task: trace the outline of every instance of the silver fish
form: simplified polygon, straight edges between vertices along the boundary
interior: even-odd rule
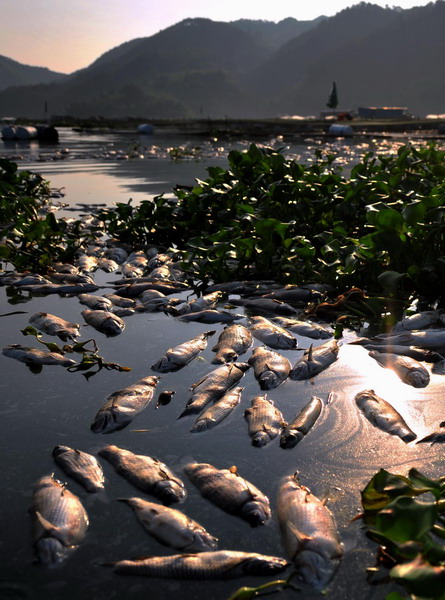
[[[109,311],[103,310],[96,310],[85,309],[81,313],[87,323],[99,331],[109,336],[115,336],[120,334],[125,328],[125,323],[121,318]]]
[[[218,540],[207,532],[205,528],[178,510],[141,499],[136,497],[130,498],[120,498],[119,500],[128,504],[134,511],[139,521],[146,531],[161,543],[167,546],[172,547],[183,552],[201,552],[214,550],[217,546]]]
[[[167,578],[200,580],[207,579],[229,579],[242,576],[261,575],[267,575],[271,576],[284,570],[288,565],[287,561],[279,557],[269,556],[251,552],[222,550],[196,554],[150,557],[141,559],[129,560],[123,560],[114,564],[114,571],[119,574],[138,575]]]
[[[268,346],[274,349],[281,349],[285,350],[294,349],[297,347],[297,339],[285,329],[275,324],[271,321],[261,316],[255,316],[250,319],[251,323],[250,330],[253,336]]]
[[[33,293],[46,295],[53,294],[74,294],[91,292],[99,290],[99,286],[91,283],[65,284],[54,284],[37,284],[22,286],[21,290]]]
[[[221,298],[223,294],[217,291],[210,294],[205,295],[199,298],[194,299],[188,302],[185,302],[178,306],[173,314],[178,316],[192,312],[198,312],[207,309],[214,309]]]
[[[241,387],[237,387],[225,394],[211,406],[204,411],[197,419],[190,431],[193,432],[201,432],[212,428],[217,425],[230,414],[240,401],[241,393],[244,388]]]
[[[294,316],[298,314],[297,310],[288,304],[279,300],[271,298],[260,297],[255,299],[234,299],[230,302],[236,306],[244,306],[249,310],[273,315]]]
[[[269,499],[256,487],[238,474],[236,467],[219,470],[210,464],[204,463],[189,463],[184,469],[187,475],[195,486],[199,489],[201,495],[226,512],[240,517],[248,522],[253,527],[265,524],[271,519],[271,512]]]
[[[49,335],[57,336],[64,341],[72,340],[79,336],[80,324],[69,322],[52,314],[43,312],[38,312],[30,317],[29,322],[30,324],[40,331]]]
[[[289,360],[277,352],[268,349],[264,347],[258,347],[253,350],[251,357],[249,357],[248,362],[253,368],[255,377],[259,383],[261,390],[267,390],[275,388],[286,380],[292,368]]]
[[[440,324],[443,311],[439,309],[440,310],[434,310],[424,311],[405,317],[393,327],[393,332],[412,330],[417,330],[427,328],[433,325]]]
[[[292,448],[297,444],[298,444],[314,425],[322,411],[323,403],[321,399],[315,396],[312,396],[311,400],[307,403],[292,421],[288,423],[281,433],[280,440],[280,447],[285,448]]]
[[[51,475],[41,477],[36,483],[33,494],[32,505],[30,509],[33,519],[33,541],[38,559],[43,565],[54,566],[63,561],[84,539],[89,523],[87,514],[79,498],[70,492],[63,483],[57,480]]]
[[[122,308],[135,308],[136,304],[136,301],[130,298],[125,298],[118,296],[114,294],[105,294],[104,297],[110,300],[114,306],[116,306]]]
[[[214,309],[206,309],[195,312],[193,312],[181,315],[178,318],[182,321],[187,322],[194,321],[206,323],[230,322],[244,318],[244,315],[237,314],[231,313],[227,311],[221,311]]]
[[[42,350],[29,347],[22,346],[18,344],[13,344],[6,347],[2,350],[3,355],[20,361],[21,362],[31,365],[59,365],[67,367],[77,364],[75,360],[70,359],[59,353]]]
[[[115,467],[116,471],[136,487],[145,493],[150,494],[155,496],[166,504],[170,504],[174,502],[178,502],[186,497],[186,491],[183,482],[177,477],[174,474],[167,465],[156,458],[144,455],[138,455],[114,445],[108,445],[99,451],[99,455],[107,460]]]
[[[196,357],[199,353],[207,347],[207,342],[208,338],[214,335],[215,331],[207,331],[198,335],[192,339],[167,350],[163,356],[151,367],[153,371],[164,373],[171,371],[175,371],[183,367]]]
[[[85,305],[89,308],[93,310],[109,310],[114,306],[111,300],[103,296],[98,296],[91,294],[79,294],[78,297],[80,303]]]
[[[233,324],[226,326],[220,335],[217,343],[211,350],[217,353],[211,363],[220,364],[234,361],[252,345],[253,339],[250,331],[241,324],[233,323]]]
[[[390,345],[375,343],[372,342],[363,338],[358,338],[357,342],[348,342],[351,344],[358,343],[371,352],[371,350],[383,353],[391,353],[410,357],[418,361],[437,363],[443,360],[443,356],[436,352],[422,348],[419,348],[414,346],[394,345]]]
[[[307,303],[321,298],[322,294],[317,291],[290,285],[280,289],[274,290],[261,296],[265,298],[275,299],[284,302],[290,302],[294,304],[307,304]]]
[[[400,378],[403,382],[417,388],[422,388],[427,386],[430,380],[430,375],[426,368],[422,366],[419,362],[409,357],[391,353],[383,353],[370,350],[369,355],[377,361],[382,367],[386,367],[394,371]]]
[[[273,401],[268,399],[267,395],[254,397],[251,401],[251,407],[245,410],[244,416],[248,423],[249,434],[251,438],[252,445],[258,447],[264,446],[278,435],[286,424],[282,414],[274,405]]]
[[[411,345],[439,352],[445,352],[445,328],[440,329],[429,329],[422,331],[409,331],[393,335],[381,334],[375,337],[378,343],[392,344]]]
[[[112,247],[105,250],[105,255],[107,258],[116,262],[119,264],[123,263],[128,258],[128,254],[126,250],[122,248],[118,247]]]
[[[403,441],[407,443],[417,438],[415,433],[411,430],[402,417],[387,401],[375,394],[374,390],[366,390],[359,393],[354,397],[357,405],[371,423],[382,430],[390,434],[400,437]]]
[[[192,396],[188,401],[185,409],[181,414],[179,418],[191,414],[195,414],[201,412],[209,402],[217,400],[219,398],[236,384],[250,367],[249,363],[227,363],[215,369],[196,382],[191,386]]]
[[[75,285],[82,284],[94,284],[94,281],[91,276],[87,274],[73,273],[51,273],[51,279],[58,283],[62,283]]]
[[[307,487],[301,486],[295,474],[284,478],[280,485],[277,500],[277,513],[283,540],[287,555],[294,564],[300,578],[309,585],[317,589],[322,589],[330,582],[336,571],[345,552],[339,536],[333,516],[323,501],[313,495]]]
[[[111,273],[117,271],[119,268],[119,264],[115,261],[111,259],[104,257],[100,257],[98,261],[98,268],[106,272],[107,273]]]
[[[52,454],[56,463],[63,469],[66,474],[70,476],[83,486],[89,492],[94,493],[104,489],[104,474],[102,468],[95,457],[85,452],[62,445],[57,445],[53,450]]]
[[[84,255],[75,260],[75,264],[82,273],[88,273],[94,271],[98,268],[98,259],[96,256]]]
[[[51,283],[49,280],[38,274],[32,274],[21,277],[17,280],[12,281],[10,285],[17,287],[21,287],[25,285],[42,284],[46,284]]]
[[[338,359],[339,346],[336,340],[332,340],[321,345],[315,348],[311,345],[309,349],[305,351],[304,355],[299,359],[290,372],[290,378],[294,380],[302,380],[309,379],[329,367],[329,366]]]
[[[430,444],[439,443],[444,443],[445,441],[445,422],[441,422],[439,425],[442,429],[436,432],[434,432],[419,440],[415,443],[432,443]]]
[[[157,290],[166,295],[175,293],[179,293],[188,289],[189,289],[187,285],[181,282],[165,282],[150,280],[145,280],[145,281],[124,285],[116,289],[116,294],[123,297],[132,298],[139,297],[145,291],[150,289]],[[118,286],[119,286],[119,282],[113,282]]]
[[[91,426],[91,430],[96,433],[109,433],[123,429],[139,414],[145,409],[152,399],[158,382],[160,378],[156,376],[149,376],[139,380],[133,384],[110,394],[105,402],[97,413]]]
[[[302,321],[297,319],[293,319],[285,317],[275,317],[274,322],[288,330],[299,335],[313,339],[327,339],[333,336],[333,331],[328,329],[325,327],[313,322],[307,321]]]

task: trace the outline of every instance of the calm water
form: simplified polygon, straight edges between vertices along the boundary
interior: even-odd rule
[[[443,475],[442,447],[405,443],[371,426],[357,411],[353,398],[358,391],[370,388],[393,404],[420,438],[434,430],[443,418],[444,377],[432,374],[430,386],[420,391],[400,382],[395,375],[379,367],[362,347],[342,345],[337,362],[310,382],[287,381],[268,394],[289,421],[314,394],[324,399],[334,390],[336,399],[326,407],[313,430],[293,450],[280,449],[277,438],[263,448],[252,447],[243,413],[260,390],[250,370],[240,382],[244,387],[241,403],[223,423],[209,432],[190,434],[195,417],[178,418],[189,397],[189,386],[213,368],[211,349],[224,325],[184,324],[162,313],[142,313],[127,318],[125,331],[111,339],[84,324],[80,340],[95,338],[103,358],[130,367],[131,373],[103,370],[88,381],[79,373],[69,373],[62,367],[43,367],[41,374],[33,375],[25,365],[1,355],[2,489],[2,535],[0,539],[0,598],[64,600],[86,599],[170,599],[179,596],[185,600],[209,598],[227,599],[241,585],[257,585],[268,579],[250,577],[224,582],[187,582],[119,576],[101,564],[121,559],[147,555],[173,554],[143,531],[130,508],[115,499],[140,494],[107,463],[102,461],[107,480],[105,492],[90,495],[79,485],[66,477],[53,461],[51,451],[59,443],[95,454],[108,443],[162,459],[184,479],[189,494],[181,508],[219,538],[219,548],[256,551],[283,556],[276,516],[267,527],[252,528],[238,517],[228,515],[200,496],[181,470],[189,461],[208,462],[221,469],[236,465],[239,473],[268,495],[275,510],[277,487],[282,477],[298,470],[302,482],[318,495],[327,495],[346,549],[344,559],[328,591],[332,600],[383,599],[392,587],[367,585],[365,568],[374,565],[375,545],[365,537],[360,521],[351,521],[360,509],[360,490],[380,467],[404,474],[413,466],[435,477]],[[192,184],[194,177],[204,177],[209,164],[225,164],[225,158],[217,152],[200,162],[189,161],[176,163],[165,157],[124,161],[98,155],[109,140],[97,139],[97,159],[85,140],[71,141],[73,149],[86,144],[82,157],[41,162],[30,156],[19,165],[43,173],[55,187],[66,187],[65,201],[70,204],[139,200],[170,190],[174,184]],[[60,568],[48,569],[34,564],[29,509],[35,480],[52,472],[82,499],[91,523],[84,542]],[[157,391],[172,389],[177,392],[170,404],[155,410],[156,399],[125,430],[106,435],[92,433],[89,424],[109,394],[152,373],[150,367],[166,349],[210,329],[217,330],[203,354],[179,372],[163,374]],[[35,339],[21,334],[31,315],[42,310],[72,321],[83,324],[82,306],[76,297],[29,297],[25,292],[20,299],[9,296],[11,289],[0,288],[0,313],[24,311],[1,319],[1,347],[14,343],[39,347]],[[97,271],[94,276],[104,294],[112,291],[110,284],[117,276]],[[320,594],[306,589],[301,595],[286,591],[281,598],[321,598]],[[344,156],[363,151],[351,144],[338,145]],[[282,352],[294,363],[301,351]],[[309,347],[310,339],[298,337],[300,348]],[[305,152],[308,148],[289,148],[289,152]],[[250,351],[239,360],[249,358]]]

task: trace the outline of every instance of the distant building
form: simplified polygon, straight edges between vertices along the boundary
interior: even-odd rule
[[[403,119],[410,118],[410,115],[407,111],[406,107],[385,107],[358,107],[357,112],[358,118],[367,119]]]

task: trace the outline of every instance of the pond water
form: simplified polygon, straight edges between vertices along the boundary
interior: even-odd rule
[[[397,586],[369,586],[365,569],[374,565],[376,545],[367,539],[360,520],[352,520],[360,510],[360,491],[380,467],[405,475],[412,466],[434,477],[444,475],[441,445],[408,444],[373,427],[358,411],[353,398],[357,392],[370,388],[394,405],[420,439],[435,429],[443,417],[444,376],[432,374],[429,387],[419,390],[400,382],[394,374],[380,367],[362,347],[347,344],[355,335],[347,332],[336,363],[310,381],[287,381],[268,394],[289,421],[314,394],[325,400],[332,390],[335,396],[311,431],[293,450],[280,449],[277,438],[263,448],[252,447],[243,414],[253,397],[262,393],[250,369],[240,383],[244,387],[241,403],[226,420],[209,432],[191,433],[194,417],[178,418],[190,395],[189,386],[214,368],[212,348],[223,328],[222,324],[185,323],[163,313],[139,313],[125,319],[126,327],[121,335],[110,339],[85,324],[80,313],[85,307],[74,297],[14,295],[9,287],[0,287],[0,313],[24,311],[1,319],[1,348],[14,343],[39,347],[34,338],[21,335],[31,316],[41,310],[81,324],[81,342],[94,337],[105,360],[131,367],[130,373],[102,370],[90,379],[57,366],[47,366],[35,375],[22,363],[0,355],[1,380],[2,535],[0,541],[0,598],[55,600],[145,598],[191,600],[206,597],[224,600],[242,585],[257,585],[269,579],[248,577],[227,581],[186,581],[119,576],[103,565],[127,557],[174,554],[148,535],[140,526],[130,508],[116,499],[143,495],[115,472],[111,465],[101,460],[106,476],[106,490],[92,495],[66,476],[54,462],[51,453],[55,445],[67,445],[96,455],[99,449],[110,443],[137,453],[155,456],[167,464],[185,481],[188,496],[180,508],[218,538],[220,549],[255,551],[283,557],[284,553],[275,512],[277,487],[282,477],[298,471],[301,482],[319,496],[327,496],[345,547],[345,556],[328,589],[331,600],[379,600]],[[217,153],[198,162],[192,160],[173,162],[167,157],[126,161],[91,157],[93,150],[84,139],[83,157],[42,162],[29,154],[18,162],[21,167],[41,172],[56,188],[65,187],[67,204],[127,201],[131,196],[135,201],[168,191],[176,184],[192,184],[194,177],[204,177],[209,164],[225,164],[224,155]],[[70,490],[81,498],[91,520],[86,538],[72,556],[58,568],[48,569],[34,563],[29,509],[34,483],[43,475],[52,473],[67,484]],[[92,419],[109,394],[153,373],[150,368],[167,349],[207,330],[215,330],[206,350],[182,370],[162,375],[154,401],[125,429],[108,435],[96,434],[89,429]],[[274,516],[268,526],[253,528],[239,518],[227,514],[200,496],[181,469],[192,460],[211,463],[218,468],[237,467],[239,473],[269,496]],[[98,271],[93,275],[101,294],[113,292],[112,283],[119,275]],[[177,391],[170,404],[155,409],[157,394],[165,389]],[[302,593],[282,592],[281,598],[321,598],[320,593],[306,588]],[[363,152],[354,145],[337,143],[344,155]],[[294,364],[302,351],[282,351]],[[297,335],[299,348],[307,348],[312,340]],[[105,147],[109,140],[99,139],[93,152]],[[292,148],[295,153],[309,150]],[[46,341],[58,340],[44,335]],[[250,350],[240,360],[250,357]]]

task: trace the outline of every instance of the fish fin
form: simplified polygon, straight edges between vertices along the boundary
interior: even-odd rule
[[[229,470],[232,474],[239,474],[237,473],[238,469],[237,466],[234,465],[230,467]]]
[[[80,456],[81,455],[81,451],[80,450],[73,448],[75,449],[73,449],[76,454]]]
[[[327,398],[326,402],[326,406],[327,405],[331,403],[338,398],[337,394],[333,391],[330,391]]]
[[[63,534],[62,529],[56,526],[46,519],[39,511],[35,511],[35,515],[40,525],[41,525],[45,532],[49,533],[53,537],[59,539],[63,544]]]
[[[298,530],[294,524],[290,522],[287,523],[287,524],[289,528],[295,536],[301,545],[304,545],[308,543],[312,540],[313,540],[313,537],[309,536]]]

